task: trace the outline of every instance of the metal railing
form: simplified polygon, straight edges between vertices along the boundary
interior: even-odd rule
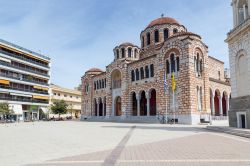
[[[49,66],[45,64],[37,62],[37,61],[27,58],[23,56],[19,56],[8,52],[6,51],[0,50],[0,53],[2,53],[9,56],[22,60],[32,63],[39,65],[43,67],[49,68]]]
[[[48,104],[48,101],[44,101],[31,99],[18,98],[8,97],[0,97],[0,100],[4,100],[8,101],[6,100],[13,101],[28,102],[35,103],[39,103]]]
[[[45,85],[49,86],[49,84],[47,83],[37,81],[24,78],[16,77],[12,76],[12,75],[0,73],[0,77],[1,76],[9,78],[18,80],[23,81],[32,82],[30,83],[35,83],[43,85]]]
[[[0,64],[8,67],[12,67],[17,69],[26,71],[36,74],[45,76],[49,77],[49,75],[44,73],[38,72],[33,70],[18,66],[16,66],[7,62],[0,61]]]
[[[4,86],[0,86],[0,88],[12,90],[16,90],[26,92],[36,93],[40,94],[44,94],[48,95],[48,92],[43,91],[39,91],[32,89],[19,88],[11,86],[8,87]]]

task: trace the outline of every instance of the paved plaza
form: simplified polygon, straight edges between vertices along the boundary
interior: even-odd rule
[[[204,129],[205,126],[168,125],[156,124],[139,124],[92,122],[86,122],[66,121],[64,122],[41,122],[0,125],[0,140],[1,144],[0,163],[1,166],[16,166],[20,165],[31,166],[108,166],[116,165],[121,166],[129,165],[134,166],[151,166],[155,165],[178,166],[214,165],[218,166],[231,165],[250,165],[250,140],[245,138],[223,134],[211,132]]]

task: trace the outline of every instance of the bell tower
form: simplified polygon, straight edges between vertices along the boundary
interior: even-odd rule
[[[248,0],[233,0],[231,5],[233,10],[233,22],[234,28],[241,24],[242,23],[249,17],[250,11],[250,1]]]

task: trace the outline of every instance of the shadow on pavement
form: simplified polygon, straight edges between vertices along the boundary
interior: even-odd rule
[[[173,131],[191,131],[195,132],[199,133],[197,132],[201,132],[208,131],[204,128],[200,127],[187,127],[171,126],[172,127],[166,126],[161,126],[163,127],[155,126],[144,126],[138,125],[140,126],[136,126],[136,129],[151,130],[158,130]],[[131,126],[101,126],[104,128],[131,128]]]

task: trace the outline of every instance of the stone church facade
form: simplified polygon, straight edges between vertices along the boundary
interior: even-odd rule
[[[233,127],[246,128],[250,128],[250,68],[250,7],[249,9],[250,4],[250,0],[232,0],[231,4],[233,9],[233,23],[234,27],[228,34],[226,41],[228,43],[229,51],[230,69],[231,75],[232,93],[232,97],[230,106],[229,117],[229,125]]]
[[[197,124],[203,121],[209,121],[211,117],[226,117],[229,106],[230,88],[230,81],[224,76],[224,63],[208,55],[208,48],[199,35],[189,32],[186,27],[174,19],[167,17],[161,17],[151,22],[140,34],[141,48],[131,43],[123,43],[113,49],[114,55],[114,61],[107,66],[105,71],[95,68],[86,71],[82,78],[82,119],[91,118],[98,120],[108,120],[112,119],[121,120],[136,120],[140,121],[147,120],[157,120],[158,114],[167,115],[168,119],[175,118],[178,123],[191,124]],[[176,90],[173,97],[171,76],[174,72],[176,83]],[[163,85],[166,77],[167,88]]]

